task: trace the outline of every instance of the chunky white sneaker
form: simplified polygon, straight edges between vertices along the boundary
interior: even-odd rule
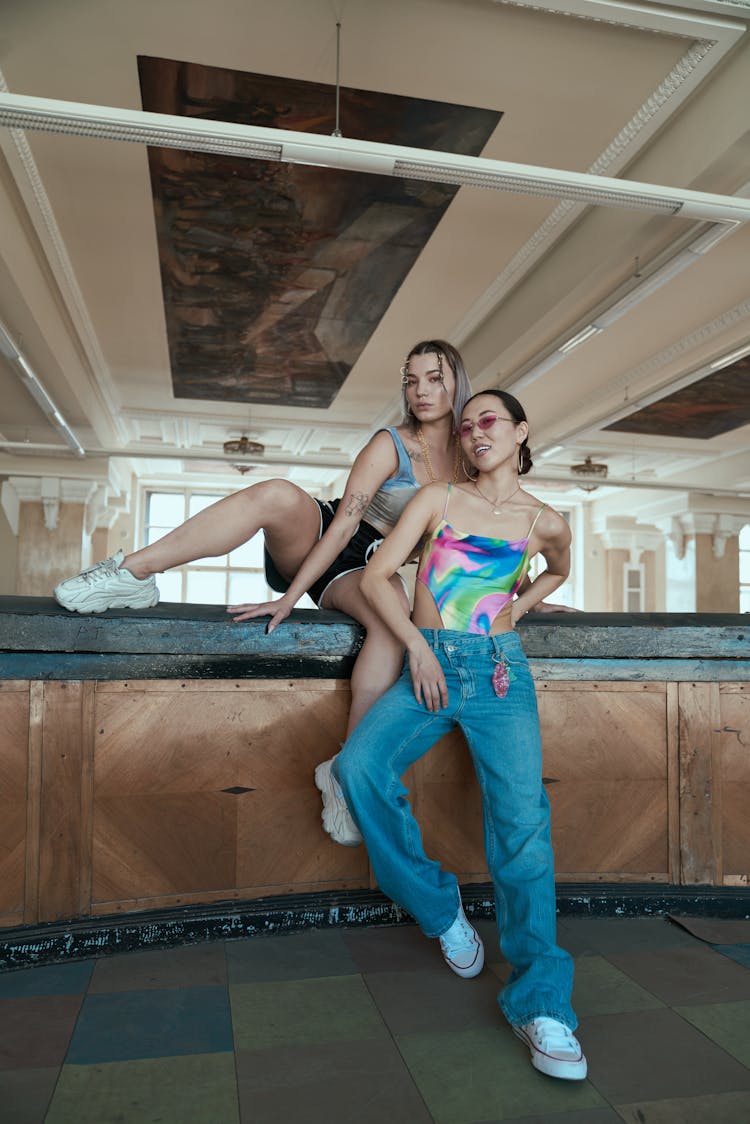
[[[62,582],[54,589],[54,597],[64,608],[81,613],[99,613],[111,608],[151,608],[159,602],[159,593],[153,576],[141,580],[136,578],[126,569],[122,568],[123,553],[120,549],[116,554],[73,577]]]
[[[363,837],[356,825],[348,808],[342,791],[332,772],[334,757],[318,765],[315,770],[315,783],[322,795],[323,807],[321,818],[324,829],[334,841],[344,846],[354,847],[363,843]]]
[[[440,944],[444,959],[450,968],[458,975],[464,978],[473,978],[481,972],[484,965],[484,948],[482,940],[467,919],[461,906],[459,906],[459,911],[455,920],[449,929],[439,937]]]
[[[532,1064],[536,1069],[548,1076],[571,1080],[583,1080],[587,1074],[587,1062],[580,1045],[572,1031],[560,1021],[546,1017],[540,1017],[525,1025],[512,1027],[513,1031],[529,1047]]]

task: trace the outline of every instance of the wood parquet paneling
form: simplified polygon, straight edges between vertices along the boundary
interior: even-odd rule
[[[750,883],[750,688],[745,684],[722,684],[719,693],[720,717],[720,753],[721,757],[723,873],[725,878],[738,882]]]
[[[100,682],[0,681],[0,926],[329,889],[364,889],[372,883],[366,849],[335,846],[320,828],[320,797],[311,780],[315,764],[336,752],[346,724],[350,688],[347,680],[247,680]],[[552,807],[557,876],[560,881],[643,881],[746,885],[750,877],[750,731],[750,687],[741,683],[549,682],[536,682],[543,736],[545,781]],[[466,882],[486,880],[481,802],[470,756],[460,731],[440,741],[405,777],[428,852]]]
[[[650,875],[665,881],[669,878],[669,856],[667,695],[664,683],[546,683],[537,685],[544,751],[544,774],[552,809],[553,840],[558,874],[618,872],[638,881]]]
[[[29,719],[29,699],[28,684],[24,682],[8,681],[0,685],[0,924],[11,925],[20,923],[23,918],[27,835],[27,794]]]
[[[316,763],[335,753],[345,730],[349,693],[337,684],[277,681],[230,683],[208,685],[150,682],[119,687],[115,684],[101,685],[97,695],[96,720],[93,902],[96,908],[127,898],[163,905],[173,899],[226,889],[226,895],[259,896],[283,884],[289,891],[321,885],[367,887],[370,879],[365,849],[344,849],[332,844],[320,827],[320,798],[311,781]]]

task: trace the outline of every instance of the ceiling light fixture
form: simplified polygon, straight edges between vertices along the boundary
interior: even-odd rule
[[[570,472],[577,477],[585,478],[587,482],[583,483],[579,482],[578,485],[584,492],[591,492],[595,490],[599,487],[599,482],[603,481],[608,475],[608,467],[606,464],[593,462],[592,457],[587,455],[583,463],[575,464],[570,466]]]
[[[733,224],[750,221],[750,200],[510,162],[323,135],[93,105],[0,92],[0,124],[10,128],[30,129],[277,161],[306,164],[430,181],[518,192],[594,205],[614,206],[678,215],[691,219]]]
[[[710,371],[717,370],[726,366],[750,354],[750,344],[732,352],[713,362],[709,366]]]
[[[589,324],[559,347],[558,351],[563,354],[567,354],[594,336],[600,334],[604,329],[596,324]]]
[[[259,442],[249,439],[246,435],[242,435],[239,439],[232,439],[223,443],[223,451],[226,456],[233,456],[262,455],[265,451],[265,446]],[[244,475],[252,469],[253,465],[245,462],[246,463],[232,463],[232,467],[237,470],[240,474]]]
[[[10,336],[4,326],[0,323],[0,352],[13,364],[20,380],[51,423],[59,432],[70,449],[78,456],[85,456],[85,451],[68,424],[27,360]]]

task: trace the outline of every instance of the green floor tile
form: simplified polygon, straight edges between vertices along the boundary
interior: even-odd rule
[[[263,937],[226,942],[226,954],[230,983],[234,984],[278,980],[303,979],[358,974],[359,968],[354,962],[340,930],[307,930],[271,938]]]
[[[50,1067],[11,1071],[0,1071],[0,1121],[4,1124],[43,1124],[47,1107],[57,1080],[59,1071],[58,1067]]]
[[[239,1124],[239,1116],[234,1054],[225,1053],[186,1056],[80,1066],[64,1066],[44,1124],[210,1124]]]
[[[236,1048],[257,1049],[285,1044],[368,1039],[387,1037],[388,1031],[360,975],[303,980],[231,985],[229,989]]]
[[[701,1031],[709,1038],[750,1069],[750,1000],[674,1008],[678,1013]]]
[[[202,986],[224,986],[227,978],[225,949],[223,942],[219,942],[165,949],[153,949],[124,953],[97,961],[89,988],[90,994],[120,991]]]
[[[573,999],[573,1006],[579,1018],[591,1015],[653,1009],[664,1005],[661,1001],[601,956],[592,955],[577,958],[575,962],[575,973]]]
[[[746,1124],[750,1119],[750,1092],[729,1092],[692,1097],[618,1105],[617,1110],[624,1124],[642,1124],[646,1121],[650,1124],[721,1124]]]
[[[398,1036],[397,1043],[419,1089],[437,1124],[471,1124],[478,1121],[497,1121],[543,1113],[550,1114],[606,1106],[606,1102],[588,1082],[561,1081],[539,1074],[531,1065],[528,1051],[507,1027],[501,1026],[496,1030],[474,1030],[444,1034],[435,1033]]]

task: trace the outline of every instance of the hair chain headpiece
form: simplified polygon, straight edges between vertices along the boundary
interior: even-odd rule
[[[410,352],[401,367],[400,371],[402,382],[402,386],[406,386],[408,377],[408,363],[415,352]],[[433,350],[437,357],[438,368],[441,381],[444,383],[443,358],[442,351],[436,347]],[[430,350],[423,352],[419,354],[428,354]]]

